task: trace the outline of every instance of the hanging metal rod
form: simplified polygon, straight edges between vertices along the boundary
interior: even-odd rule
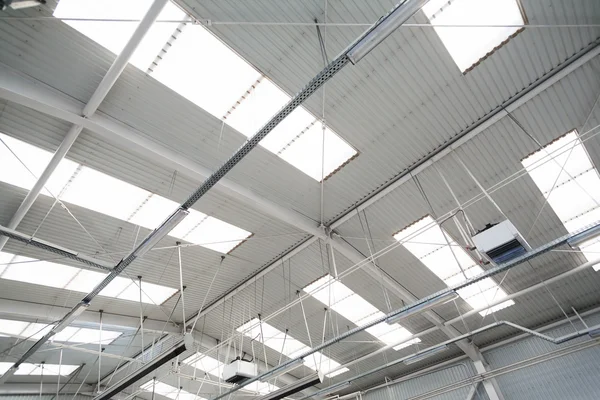
[[[155,21],[157,23],[170,23],[175,24],[186,23],[209,26],[215,25],[238,26],[301,26],[312,27],[316,26],[331,27],[369,27],[373,23],[326,22],[298,22],[256,21],[217,21],[210,19],[199,19],[195,20],[177,19],[163,19]],[[404,23],[401,28],[441,27],[458,28],[593,28],[600,27],[600,24],[442,24],[420,23]],[[91,18],[40,16],[19,17],[15,16],[2,16],[0,20],[48,21],[77,22],[121,22],[125,23],[140,22],[140,19],[115,18]]]
[[[51,252],[98,269],[108,271],[112,271],[113,265],[105,261],[99,260],[85,254],[68,249],[44,240],[39,239],[0,225],[0,235],[7,237],[26,244]]]
[[[426,355],[460,340],[467,339],[484,332],[490,330],[503,326],[508,326],[551,343],[558,345],[577,338],[590,334],[590,332],[600,329],[600,324],[562,336],[555,338],[521,326],[508,321],[498,321],[470,332],[429,347],[412,354],[400,358],[359,374],[349,379],[322,389],[318,391],[310,396],[305,396],[299,400],[304,400],[310,397],[317,397],[323,393],[330,393],[338,387],[346,386],[351,382],[365,377],[372,374],[414,358],[420,355]],[[217,400],[220,397],[217,397],[213,400]]]
[[[503,272],[532,259],[557,247],[565,244],[582,236],[586,236],[588,232],[597,229],[598,223],[580,229],[572,234],[567,234],[548,243],[524,254],[507,263],[501,264],[461,283],[439,291],[414,302],[401,308],[391,312],[364,325],[353,328],[340,335],[312,348],[296,357],[285,362],[274,368],[246,381],[227,392],[216,397],[211,400],[218,400],[233,393],[242,388],[256,381],[267,379],[292,364],[347,338],[385,321],[388,319],[407,312],[448,293],[454,292],[497,274]],[[465,337],[457,336],[448,341],[453,343],[466,338]]]
[[[166,4],[168,0],[154,0],[141,21],[127,42],[123,50],[116,58],[82,111],[81,116],[86,119],[95,112],[122,72],[136,49]],[[0,379],[1,384],[12,376],[21,364],[25,361],[52,337],[63,329],[89,306],[90,301],[96,295],[117,276],[121,273],[126,266],[133,261],[135,257],[119,262],[115,268],[111,269],[106,278],[90,293],[69,311],[54,327],[27,350]],[[10,222],[15,228],[23,217],[41,190],[44,184],[84,127],[78,124],[72,126],[67,134],[67,140],[54,156],[35,186],[29,194],[17,213]],[[5,245],[0,241],[0,247]],[[62,255],[68,256],[68,251]],[[147,244],[143,241],[140,246]],[[45,250],[53,251],[49,247]],[[90,265],[89,261],[85,263]]]
[[[349,63],[356,64],[424,5],[429,0],[407,0],[400,4],[396,5],[389,13],[382,17],[349,46],[326,67],[320,72],[257,132],[251,137],[226,161],[215,171],[163,222],[155,229],[136,247],[115,266],[105,278],[58,322],[55,328],[38,340],[0,379],[0,383],[12,376],[19,366],[40,348],[46,342],[86,309],[93,298],[126,269],[133,261],[142,256],[153,247],[187,216],[189,208],[201,198],[268,135],[276,126],[330,79]],[[159,12],[164,4],[164,0],[155,0],[143,21],[154,21],[158,13],[153,12],[160,6]],[[138,32],[146,24],[140,24],[132,37],[136,37]],[[90,100],[86,108],[95,101]]]

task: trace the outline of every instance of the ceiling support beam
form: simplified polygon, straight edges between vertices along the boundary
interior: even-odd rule
[[[61,318],[70,310],[70,307],[66,307],[35,303],[8,299],[0,299],[0,316],[27,321],[43,323],[53,323]],[[140,322],[139,317],[134,317],[104,312],[102,314],[102,327],[106,330],[112,330],[124,332],[134,332],[140,327]],[[144,332],[160,334],[181,334],[182,328],[172,322],[149,319],[144,319]],[[78,316],[73,325],[80,327],[94,329],[99,329],[99,323],[100,317],[98,311],[87,310]]]
[[[82,118],[88,118],[96,112],[100,104],[104,99],[127,65],[129,60],[164,7],[168,0],[155,0],[121,52],[116,58],[97,88],[81,112]],[[16,229],[32,206],[58,166],[81,133],[83,125],[73,124],[65,136],[49,162],[7,225],[8,229]],[[0,240],[0,251],[2,250],[9,238],[3,236]]]
[[[149,157],[168,168],[172,168],[193,179],[204,179],[212,173],[209,169],[149,139],[140,132],[120,122],[101,114],[96,114],[88,118],[81,117],[83,104],[38,81],[23,75],[7,66],[0,67],[0,97],[54,117],[77,124],[103,137],[111,143],[145,157]],[[532,84],[498,108],[498,112],[490,113],[465,131],[459,138],[407,170],[413,174],[418,173],[464,143],[479,134],[506,115],[507,111],[513,111],[600,54],[600,46],[596,43],[578,53],[549,73]],[[317,238],[326,240],[325,231],[316,226],[315,222],[296,212],[257,195],[249,189],[223,177],[215,186],[216,190],[263,213],[293,226],[313,236],[291,250],[289,254],[296,254],[313,243]],[[212,304],[208,305],[202,312],[204,313],[218,306],[254,281],[255,275],[239,284]],[[364,209],[400,186],[407,179],[401,178],[391,185],[378,191],[360,207]],[[262,268],[258,273],[262,276],[280,265],[279,260]],[[332,228],[338,227],[350,218],[349,214],[333,222]]]
[[[600,54],[600,38],[572,56],[562,63],[519,92],[468,127],[447,142],[404,170],[399,173],[395,179],[374,191],[369,195],[333,221],[329,223],[329,227],[332,231],[349,220],[357,213],[365,209],[401,186],[414,176],[423,171],[484,131],[494,124],[514,111],[556,83]]]
[[[142,137],[137,133],[119,123],[104,117],[82,118],[76,109],[80,109],[80,105],[74,105],[72,100],[62,98],[39,82],[20,77],[20,82],[11,82],[9,76],[16,73],[4,70],[0,76],[0,96],[31,108],[81,125],[112,140],[129,142],[130,146],[135,147],[137,152],[147,155],[158,150],[163,154],[160,161],[167,161],[167,165],[181,165],[178,169],[191,170],[195,174],[205,169],[194,163],[184,166],[178,161],[179,155],[165,156],[165,148]],[[572,71],[598,55],[598,44],[593,44],[533,84],[509,101],[471,127],[446,147],[433,153],[431,157],[407,170],[414,174],[425,168],[482,131],[506,115],[506,109],[518,107]],[[289,223],[294,221],[293,225],[322,239],[324,233],[310,220],[279,206],[269,209],[270,201],[260,198],[247,189],[235,184],[233,188],[229,182],[222,180],[216,186],[225,192],[233,193],[236,198],[245,197],[245,203],[258,208],[259,210]],[[395,183],[380,191],[360,206],[362,210],[404,183],[402,179],[398,179]],[[352,216],[336,220],[332,227],[337,227]],[[391,284],[399,294],[403,289],[392,280]],[[332,244],[339,251],[346,251],[338,244]],[[63,109],[60,105],[61,101],[69,104]],[[58,101],[47,101],[48,95]],[[41,90],[42,97],[36,96]],[[243,194],[250,194],[247,198]],[[408,172],[402,176],[408,176]],[[204,176],[210,176],[210,172]]]
[[[0,97],[67,121],[78,123],[112,142],[136,152],[141,155],[154,157],[166,166],[177,169],[186,175],[199,179],[209,176],[211,171],[190,160],[188,160],[158,144],[143,137],[141,133],[135,131],[121,123],[101,115],[96,115],[86,119],[79,116],[77,110],[81,110],[81,105],[53,90],[42,83],[22,76],[5,68],[0,71]],[[600,48],[597,44],[592,47],[585,49],[549,74],[539,80],[501,107],[499,112],[490,114],[468,130],[461,138],[412,169],[413,174],[419,172],[505,116],[507,110],[512,111],[540,93],[573,71],[600,54]],[[315,225],[313,221],[258,196],[248,189],[222,178],[216,186],[217,190],[259,210],[294,226],[320,239],[327,239],[325,232]],[[238,291],[240,287],[251,284],[253,277],[237,286],[216,303],[210,305],[202,312],[204,313],[217,306]],[[394,185],[384,189],[363,206],[366,207],[404,183],[399,180]],[[341,253],[352,254],[337,239],[332,239],[332,246]],[[480,353],[466,344],[463,349],[472,358],[478,358]],[[389,288],[396,287],[392,291],[401,295],[404,290],[391,279]],[[278,263],[273,263],[258,272],[263,274],[277,267]],[[435,321],[439,318],[434,315],[429,317],[437,327],[440,321]],[[303,249],[313,242],[307,241],[300,245]],[[333,226],[340,226],[345,220],[339,219]],[[445,328],[448,335],[452,333]]]
[[[411,293],[372,261],[364,265],[363,269],[371,275],[380,277],[384,288],[406,302],[410,303],[418,301],[418,298]],[[477,372],[482,373],[487,372],[487,363],[478,347],[471,341],[466,338],[455,343],[475,364],[480,366]],[[331,241],[332,246],[345,257],[355,264],[362,263],[367,257],[343,240],[338,237],[333,237]],[[430,310],[420,314],[431,322],[450,339],[458,337],[462,335],[457,329],[450,325],[445,325],[445,321],[438,314]],[[495,379],[492,379],[483,383],[490,400],[505,400]]]
[[[133,54],[166,4],[168,0],[154,0],[150,7],[125,46],[122,52],[118,55],[87,103],[80,114],[82,118],[86,119],[94,114],[100,104],[106,96],[125,68]],[[8,227],[12,229],[16,228],[34,203],[47,182],[83,129],[83,124],[74,124],[70,129],[45,169],[12,218]],[[51,331],[39,340],[17,360],[13,366],[1,376],[0,383],[6,382],[24,361],[48,340],[55,332]],[[71,315],[75,314],[83,304],[82,302],[59,320],[63,322]],[[1,237],[0,242],[0,251],[7,242],[8,237]],[[61,326],[60,322],[56,327]]]
[[[0,395],[14,395],[23,394],[40,395],[40,383],[5,383],[0,386]],[[70,394],[74,394],[78,391],[80,384],[69,383],[71,384],[61,385],[60,395]],[[45,383],[41,386],[42,390],[42,394],[49,394],[56,395],[58,387],[57,383]],[[94,390],[93,386],[88,384],[84,384],[78,393],[83,395],[87,394],[91,395]]]

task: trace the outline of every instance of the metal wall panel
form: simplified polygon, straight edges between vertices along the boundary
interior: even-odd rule
[[[600,398],[600,382],[598,378],[600,374],[600,347],[597,346],[547,361],[500,376],[497,380],[506,399],[528,399],[561,400],[566,399],[591,400]],[[518,361],[544,354],[575,343],[589,340],[588,336],[560,345],[555,345],[537,338],[529,337],[486,352],[484,354],[492,369],[512,364]],[[576,320],[572,324],[568,323],[543,333],[555,337],[571,333],[575,329],[583,329],[582,323]],[[584,319],[586,323],[590,326],[600,323],[600,315],[596,315]]]
[[[410,399],[416,396],[422,395],[433,390],[440,388],[460,380],[473,376],[475,374],[475,370],[470,362],[456,363],[441,369],[426,374],[419,377],[368,392],[363,396],[363,400],[399,400]],[[466,399],[471,387],[465,387],[433,397],[430,399],[445,400],[462,400]],[[474,399],[488,399],[482,387],[478,387]]]

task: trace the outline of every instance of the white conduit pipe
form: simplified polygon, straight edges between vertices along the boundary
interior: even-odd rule
[[[453,319],[446,321],[443,325],[450,325],[462,321],[462,319],[470,317],[503,302],[520,297],[524,295],[543,288],[548,285],[558,282],[568,277],[594,266],[600,263],[600,258],[589,261],[537,284],[531,286],[492,302],[487,306],[472,310]],[[424,331],[416,333],[397,342],[385,346],[375,351],[370,353],[332,369],[329,373],[333,373],[341,369],[366,360],[388,350],[417,338],[438,331],[439,327],[435,326]]]
[[[433,301],[439,297],[448,293],[459,290],[470,285],[497,274],[508,270],[568,242],[575,241],[579,238],[587,235],[589,231],[595,230],[598,224],[592,224],[556,239],[503,264],[498,265],[482,273],[463,282],[439,291],[389,313],[366,324],[349,330],[344,333],[306,351],[292,359],[281,364],[276,367],[257,376],[249,379],[232,389],[216,397],[211,400],[218,400],[227,396],[256,381],[268,379],[279,371],[285,368],[295,362],[343,340],[357,333],[365,330],[395,316],[406,312],[420,305]],[[446,343],[454,343],[460,340],[465,339],[464,335],[459,335],[432,348],[438,347]],[[337,385],[345,384],[345,381]]]
[[[310,396],[319,396],[320,393],[329,393],[338,387],[347,386],[348,383],[364,377],[400,363],[411,358],[434,351],[438,349],[461,340],[466,339],[489,330],[502,326],[509,326],[521,331],[539,338],[554,344],[560,344],[589,334],[589,333],[600,329],[600,324],[562,336],[555,338],[527,328],[518,325],[508,321],[498,321],[473,331],[442,342],[396,360],[392,361],[370,370],[338,383],[322,389]],[[307,399],[308,396],[299,399],[302,400]]]
[[[166,4],[168,0],[155,0],[150,7],[122,51],[116,58],[83,110],[82,115],[85,119],[94,114],[99,105],[106,96],[128,63],[134,52],[151,27]],[[12,229],[16,228],[39,195],[45,184],[64,157],[84,127],[80,124],[72,126],[51,160],[44,171],[15,214],[9,223],[8,228]],[[18,367],[42,346],[55,333],[51,331],[40,339],[18,359],[15,363],[0,379],[0,383],[4,382],[14,374]],[[9,238],[3,236],[0,240],[0,251]],[[78,311],[78,305],[65,317],[64,321]]]
[[[123,49],[115,59],[82,111],[82,117],[87,118],[93,115],[127,65],[131,57],[143,39],[166,4],[168,0],[155,0]],[[54,172],[82,131],[84,125],[73,124],[44,170],[7,225],[8,229],[16,229],[34,203]],[[0,237],[0,251],[5,245],[9,237]]]

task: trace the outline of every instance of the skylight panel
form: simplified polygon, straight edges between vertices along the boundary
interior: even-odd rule
[[[21,188],[30,190],[36,182],[36,178],[41,175],[53,155],[49,152],[4,134],[0,133],[0,139],[11,149],[9,150],[4,144],[0,144],[0,181],[2,181]],[[56,169],[48,181],[45,187],[51,191],[55,196],[58,195],[77,168],[77,164],[69,160],[63,160]],[[43,190],[44,195],[50,195],[47,191]]]
[[[101,341],[102,344],[109,344],[119,337],[123,332],[113,331],[103,329],[101,335],[99,330],[90,329],[86,328],[80,328],[69,338],[68,342],[81,343],[97,343]]]
[[[0,319],[0,333],[8,335],[36,340],[41,338],[51,330],[52,325],[19,321]],[[51,340],[55,342],[82,343],[98,343],[100,339],[100,331],[98,330],[68,326],[60,332],[55,335]],[[102,344],[109,344],[114,340],[120,336],[122,332],[107,330],[102,330]]]
[[[16,264],[12,264],[7,267],[0,278],[5,279],[22,282],[59,288],[64,288],[71,279],[73,279],[79,270],[76,268],[44,261],[34,262]],[[32,261],[34,259],[18,256],[12,262]]]
[[[43,375],[56,375],[67,376],[72,374],[76,370],[81,366],[77,365],[73,365],[61,364],[62,365],[54,364],[44,364],[43,370]],[[42,371],[41,364],[35,370],[31,371],[28,375],[41,375]],[[20,372],[21,367],[20,367],[15,374],[20,375],[19,370]]]
[[[384,317],[386,315],[359,295],[339,281],[328,274],[305,287],[303,290],[322,303],[358,326],[364,325],[376,319]],[[404,338],[412,336],[410,332],[399,324],[388,325],[385,321],[376,325],[366,329],[366,331],[387,345],[391,345]],[[394,347],[396,351],[421,341],[417,338],[411,340]]]
[[[13,256],[8,253],[0,252],[0,254],[7,254],[12,257],[3,256],[3,260],[10,260],[11,264],[7,265],[0,275],[0,279],[5,279],[80,292],[87,293],[105,278],[106,274],[81,269],[64,265],[21,256]],[[100,292],[101,296],[111,297],[126,300],[139,301],[139,288],[130,278],[117,277]],[[142,282],[143,291],[142,302],[149,304],[161,304],[176,293],[177,289],[146,282]]]
[[[324,160],[322,160],[323,150],[323,131],[320,123],[315,123],[305,132],[280,152],[280,157],[292,165],[316,180],[321,181],[323,177],[327,177],[343,164],[356,155],[356,151],[337,135],[327,127],[325,131],[325,143],[324,141],[325,155]],[[322,162],[324,161],[323,174],[322,171]]]
[[[187,364],[206,373],[210,374],[216,377],[219,377],[222,370],[224,364],[214,358],[207,355],[199,354],[195,354],[183,360],[183,363]]]
[[[22,363],[19,367],[15,373],[15,375],[42,375],[42,369],[41,364]],[[59,365],[55,364],[44,364],[43,369],[43,375],[59,375]],[[62,364],[60,367],[60,375],[67,376],[71,374],[81,366],[77,365],[72,365]],[[10,362],[0,362],[0,375],[2,375],[8,371],[14,364]]]
[[[68,202],[126,221],[134,212],[141,203],[148,197],[149,193],[142,189],[110,176],[87,167],[82,167],[82,169],[62,196],[62,200]]]
[[[466,251],[453,240],[429,215],[397,233],[394,237],[397,241],[403,241],[402,245],[408,250],[447,285],[451,286],[462,283],[468,279],[484,272],[482,268],[470,257]],[[485,306],[493,301],[500,300],[507,296],[506,292],[501,288],[489,277],[457,291],[457,292],[474,310]],[[498,311],[514,304],[513,300],[508,300],[502,303],[480,312],[483,317],[492,312]]]
[[[173,201],[152,193],[146,199],[143,203],[127,221],[148,229],[154,229],[169,217],[179,205],[179,204]]]
[[[153,72],[152,76],[159,81],[200,107],[218,118],[222,118],[229,109],[239,98],[260,76],[258,72],[202,26],[188,25],[178,37]]]
[[[142,20],[153,0],[106,0],[102,1],[90,0],[60,0],[54,12],[54,17],[59,18],[94,19],[129,19]],[[101,45],[116,55],[120,53],[140,22],[81,21],[68,20],[64,22]],[[166,23],[156,22],[151,27],[130,59],[130,63],[144,71],[149,67],[168,40],[177,26],[177,23]],[[185,16],[184,12],[168,1],[156,20],[168,20],[181,21]]]
[[[513,25],[524,25],[524,19],[519,6],[516,0],[432,0],[422,8],[446,48],[461,71],[465,72],[518,31],[521,28]],[[437,25],[467,25],[464,27],[446,27]],[[469,25],[486,25],[494,27],[469,27]]]
[[[72,290],[87,293],[94,289],[105,277],[105,274],[93,271],[80,269],[70,282],[63,288],[68,290]]]
[[[185,399],[188,400],[196,399],[201,400],[205,399],[199,396],[197,397],[193,394],[182,389],[177,388],[159,381],[155,381],[151,380],[141,385],[140,388],[143,390],[155,393],[169,398],[173,400]]]
[[[149,304],[161,304],[176,293],[177,289],[172,288],[147,282],[142,282],[141,289],[142,287],[142,297],[141,302]],[[131,283],[126,289],[117,296],[119,299],[135,301],[139,301],[140,297],[139,295],[140,289],[138,285],[130,281]]]
[[[237,328],[237,331],[252,339],[262,343],[266,346],[285,355],[290,358],[294,358],[305,352],[310,350],[310,348],[294,338],[265,322],[262,322],[262,329],[263,337],[261,333],[261,322],[256,318],[254,318]],[[327,372],[340,366],[340,364],[320,352],[317,352],[303,359],[305,366],[316,371],[319,370],[319,363],[323,373],[331,378],[347,371],[347,368],[343,368],[331,374]],[[285,340],[285,348],[284,345],[284,338]]]
[[[253,135],[290,100],[290,96],[280,89],[267,78],[262,78],[261,82],[256,84],[251,93],[244,98],[224,120],[232,127],[248,137]],[[276,154],[286,146],[297,135],[314,121],[314,117],[300,106],[287,117],[264,139],[260,143],[263,147]]]
[[[583,145],[576,130],[573,130],[559,138],[522,160],[522,164],[525,168],[567,230],[571,233],[600,220],[600,179],[596,170]],[[582,243],[579,247],[588,260],[596,257],[595,252],[600,251],[600,239],[596,238]],[[593,266],[596,271],[600,270],[600,266]]]
[[[185,240],[202,245],[204,247],[223,253],[227,253],[230,251],[251,235],[251,233],[235,226],[212,217],[208,217],[186,236]]]
[[[154,229],[168,217],[180,204],[88,167],[80,166],[80,171],[75,175],[78,165],[72,161],[64,159],[59,166],[47,185],[54,195],[58,195],[62,192],[60,199],[78,206],[150,229]],[[251,233],[228,223],[191,209],[188,217],[170,232],[170,236],[180,239],[184,239],[215,251],[227,253],[252,234]],[[51,157],[51,153],[0,133],[0,139],[4,140],[23,162],[37,175],[41,174]],[[26,180],[32,176],[21,164],[17,165],[12,162],[17,160],[4,146],[0,146],[0,180],[27,189],[33,187],[35,179]],[[81,284],[91,285],[97,278],[89,274],[75,278],[76,281],[83,280]],[[26,173],[18,172],[20,166]],[[0,275],[5,267],[0,265]],[[63,190],[69,180],[69,185]],[[43,192],[46,196],[50,193]]]

